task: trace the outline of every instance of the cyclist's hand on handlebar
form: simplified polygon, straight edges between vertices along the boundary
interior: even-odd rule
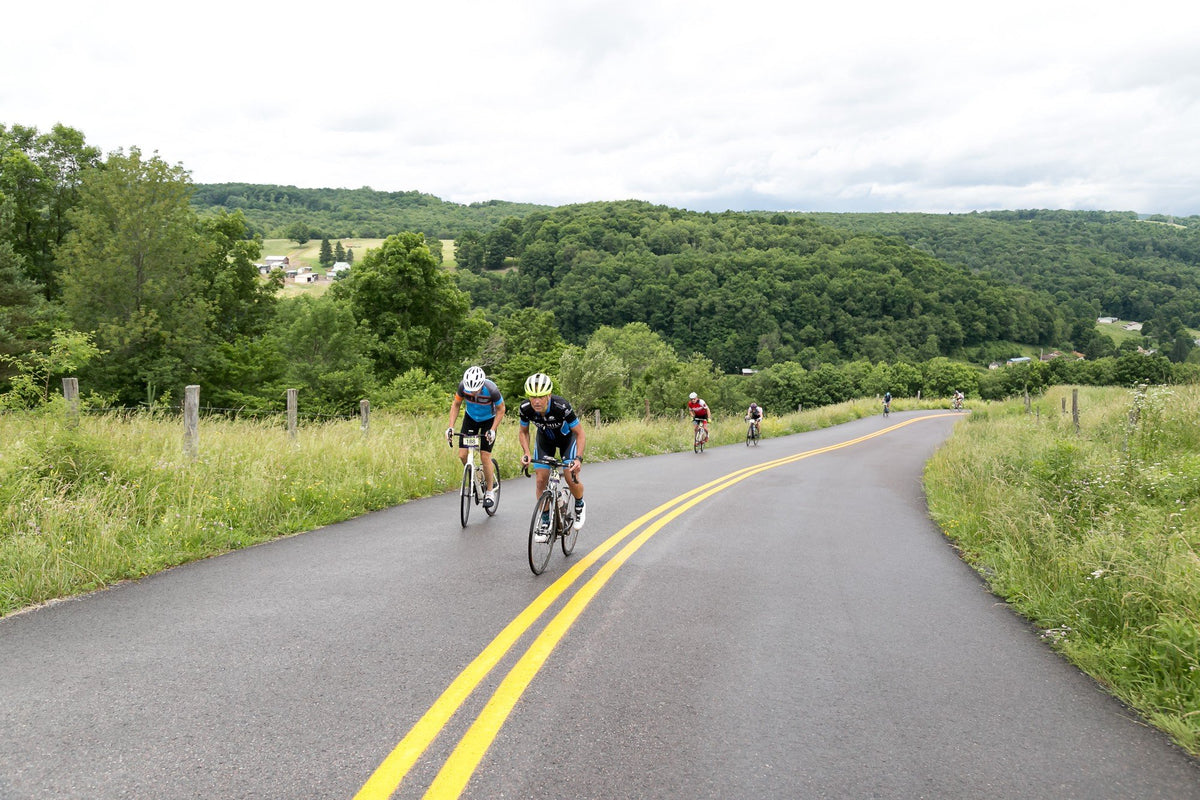
[[[524,467],[531,463],[531,458],[529,454],[523,454],[521,458],[521,463]]]
[[[447,442],[452,445],[454,431],[452,427],[447,427],[445,434]]]
[[[496,435],[494,430],[488,430],[485,434],[485,438],[488,444],[492,444],[495,439],[495,435]]]

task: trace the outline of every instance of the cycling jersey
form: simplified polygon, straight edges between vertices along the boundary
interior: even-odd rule
[[[706,403],[701,399],[689,400],[688,404],[688,408],[694,418],[708,419],[709,415],[709,409]]]
[[[557,452],[561,452],[563,460],[572,460],[576,457],[574,428],[581,423],[568,400],[556,395],[551,395],[544,414],[538,414],[528,399],[523,401],[519,410],[520,426],[527,429],[531,424],[537,429],[532,456],[535,460],[540,457],[549,456],[553,457]],[[545,468],[544,466],[534,464],[535,468]]]
[[[468,392],[461,381],[456,390],[457,397],[465,401],[466,414],[470,419],[480,422],[489,420],[495,416],[495,406],[504,403],[500,390],[494,382],[489,379],[484,381],[482,387],[476,392]]]
[[[757,407],[752,410],[748,409],[746,416],[750,418],[755,419],[761,420],[763,416],[763,412],[761,407]]]

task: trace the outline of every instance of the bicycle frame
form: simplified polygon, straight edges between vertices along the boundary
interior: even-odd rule
[[[571,463],[548,457],[535,459],[522,470],[528,476],[532,465],[536,463],[550,468],[545,488],[538,496],[530,526],[528,545],[529,565],[534,574],[541,574],[547,565],[557,539],[564,556],[569,556],[573,550],[578,536],[578,530],[575,525],[574,497],[564,471]],[[548,530],[540,523],[544,512],[551,518]]]
[[[459,439],[459,448],[466,451],[462,484],[460,492],[460,520],[462,527],[466,527],[470,512],[471,504],[482,504],[487,489],[485,472],[482,463],[477,463],[476,454],[480,452],[481,438],[478,434],[467,435],[456,433],[452,436]],[[489,517],[496,513],[499,497],[500,477],[498,465],[492,460],[494,497],[490,508],[484,507]]]

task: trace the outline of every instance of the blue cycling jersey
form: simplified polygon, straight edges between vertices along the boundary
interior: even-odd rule
[[[455,394],[465,401],[466,414],[472,419],[478,421],[488,420],[495,416],[495,406],[503,403],[501,392],[495,383],[489,379],[485,381],[477,392],[468,392],[460,381]]]

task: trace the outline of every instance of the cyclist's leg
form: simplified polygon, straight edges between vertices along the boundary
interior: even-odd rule
[[[483,469],[485,490],[494,490],[494,472],[492,454],[494,442],[487,442],[486,433],[490,430],[495,417],[491,417],[477,423],[480,437],[480,456]]]
[[[583,486],[575,472],[569,468],[564,470],[564,476],[574,498],[579,501],[583,496]],[[574,460],[577,453],[577,444],[575,435],[572,433],[565,444],[560,444],[559,448],[562,453],[562,460],[569,462]]]
[[[553,457],[555,452],[553,445],[548,440],[543,433],[539,430],[535,436],[531,450],[531,455],[534,460],[547,456]],[[540,497],[548,484],[549,474],[549,467],[533,463],[535,482],[535,497]]]

